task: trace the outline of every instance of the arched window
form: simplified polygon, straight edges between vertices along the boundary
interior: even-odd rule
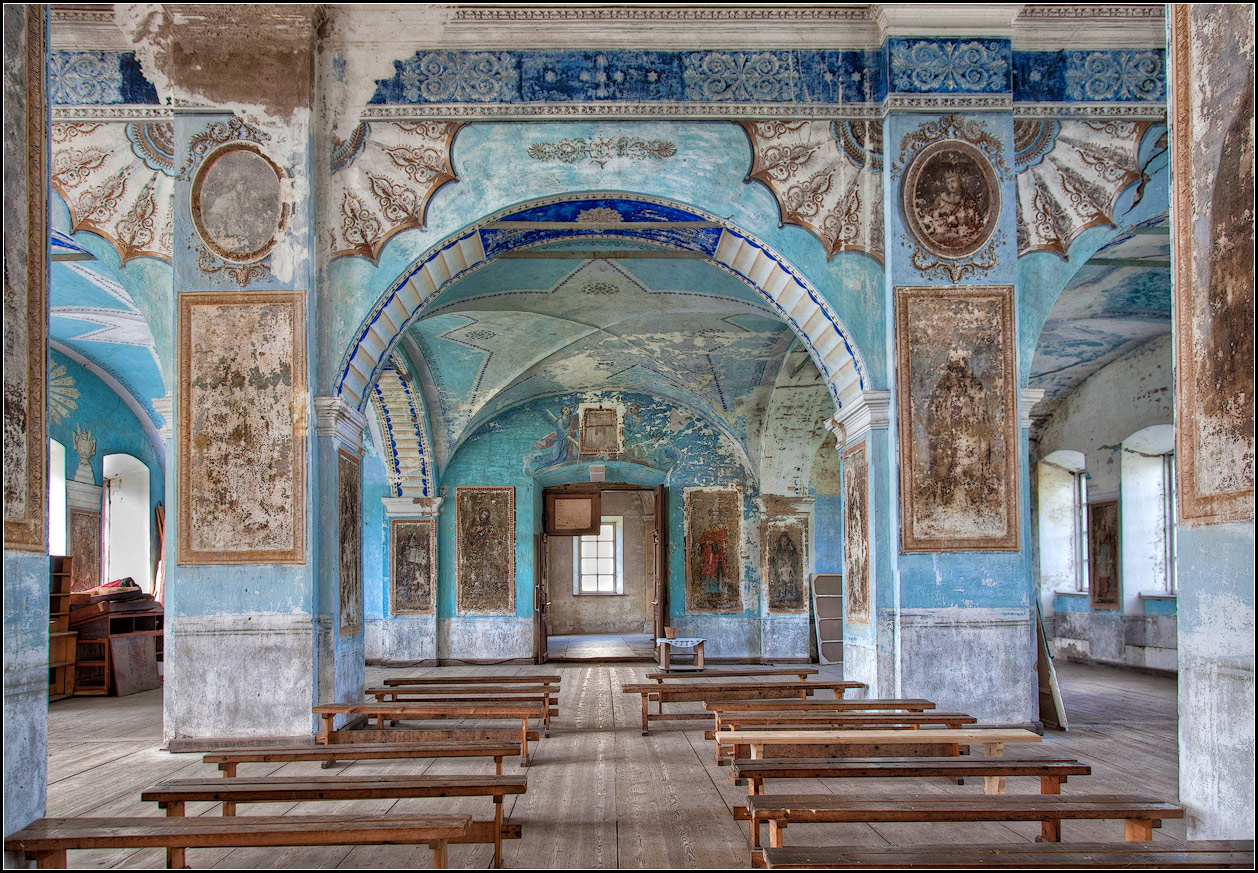
[[[104,548],[103,563],[107,582],[130,576],[143,589],[151,592],[149,499],[150,473],[146,465],[134,457],[124,454],[106,454],[103,459],[105,497],[104,502],[105,516],[102,521]]]
[[[1149,426],[1123,440],[1121,456],[1121,548],[1125,595],[1131,597],[1146,594],[1166,595],[1175,593],[1174,516],[1174,436],[1172,424]]]
[[[1060,450],[1049,455],[1037,464],[1039,513],[1039,549],[1042,591],[1086,592],[1088,588],[1087,543],[1087,478],[1084,454],[1070,450]]]
[[[67,505],[65,459],[65,447],[56,440],[50,439],[49,469],[48,522],[49,552],[52,555],[65,555],[67,547]]]

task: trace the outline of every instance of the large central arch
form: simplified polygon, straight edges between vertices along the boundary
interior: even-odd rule
[[[435,245],[414,261],[377,301],[359,325],[339,365],[334,383],[336,395],[362,412],[370,400],[370,391],[403,333],[454,282],[509,252],[573,240],[615,240],[691,252],[746,283],[789,325],[813,359],[837,407],[841,408],[868,387],[866,366],[845,327],[817,289],[770,247],[727,221],[681,204],[641,194],[569,194],[541,199],[503,209]]]

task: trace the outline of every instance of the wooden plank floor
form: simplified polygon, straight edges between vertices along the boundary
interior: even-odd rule
[[[505,843],[508,867],[565,868],[704,868],[749,866],[747,825],[733,820],[729,808],[745,803],[745,789],[729,783],[727,769],[714,765],[712,744],[702,738],[709,721],[659,723],[646,738],[639,735],[640,696],[621,693],[621,685],[641,681],[653,663],[557,664],[545,668],[562,674],[561,715],[554,722],[552,736],[537,743],[527,794],[506,800],[507,821],[523,825],[523,839]],[[1075,757],[1093,766],[1093,776],[1073,778],[1062,790],[1067,793],[1142,793],[1177,802],[1176,680],[1119,669],[1058,663],[1071,731],[1047,733],[1044,743],[1016,753],[1036,757]],[[75,698],[50,705],[48,816],[161,815],[155,804],[140,803],[139,792],[160,779],[218,775],[215,766],[200,764],[200,754],[173,755],[160,749],[163,725],[160,690],[122,698]],[[1038,823],[948,825],[910,824],[791,826],[787,845],[845,844],[855,846],[993,842],[1035,839]],[[430,867],[428,849],[407,847],[191,850],[188,863],[195,867]],[[242,806],[243,814],[389,813],[470,813],[481,819],[493,816],[488,798],[367,801]],[[492,762],[444,759],[433,761],[358,762],[325,771],[316,762],[241,765],[241,775],[312,775],[394,773],[492,773]],[[960,787],[944,779],[780,780],[769,783],[769,793],[983,793],[982,779]],[[165,860],[161,850],[72,852],[72,867],[161,867]],[[531,664],[489,667],[367,669],[368,685],[392,675],[460,675],[538,672]],[[1122,822],[1065,822],[1062,836],[1068,840],[1121,840]],[[450,846],[450,867],[488,867],[490,846]],[[1168,820],[1157,834],[1160,839],[1185,838],[1184,822]],[[1010,793],[1037,793],[1038,780],[1010,778]],[[216,804],[189,804],[188,815],[218,815]],[[821,667],[820,678],[841,679],[837,667]],[[514,760],[503,763],[506,774],[520,772]]]

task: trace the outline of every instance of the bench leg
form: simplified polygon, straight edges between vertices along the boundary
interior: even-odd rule
[[[433,865],[434,869],[443,869],[447,867],[447,854],[448,844],[446,840],[439,840],[430,843],[433,855]]]
[[[649,708],[649,694],[644,692],[641,696],[641,734],[645,737],[649,732],[648,724]]]
[[[985,795],[1001,795],[1005,794],[1007,777],[1001,776],[988,776],[984,778],[984,791]]]
[[[234,817],[236,814],[236,803],[231,801],[222,801],[222,815],[225,817]]]
[[[528,767],[528,717],[522,719],[521,742],[521,767]]]
[[[493,798],[495,810],[494,853],[492,865],[495,868],[501,868],[503,864],[502,850],[503,846],[503,796],[499,795]]]
[[[1154,828],[1160,826],[1160,822],[1148,819],[1128,819],[1124,820],[1125,828],[1125,841],[1152,841]]]
[[[494,759],[496,771],[496,775],[502,776],[503,756],[499,755],[495,755]]]
[[[750,820],[750,833],[753,853],[761,847],[760,834],[760,827],[761,821],[759,817],[753,813]]]
[[[27,857],[33,859],[37,868],[42,869],[67,869],[67,849],[56,850],[27,853]]]
[[[763,794],[763,780],[754,778],[747,778],[748,790],[748,796],[755,796]]]
[[[183,869],[186,865],[186,848],[168,848],[166,852],[167,862],[166,866],[171,869]],[[185,817],[185,811],[186,807],[184,801],[172,801],[164,805],[166,810],[167,817]]]
[[[774,818],[769,820],[769,833],[770,847],[775,848],[783,848],[783,833],[787,826],[785,822],[779,820]]]
[[[238,762],[223,762],[218,765],[223,774],[224,778],[235,778],[237,774]]]
[[[985,755],[989,757],[999,757],[1003,755],[1004,743],[1000,742],[994,742],[992,743],[984,743],[984,749]]]

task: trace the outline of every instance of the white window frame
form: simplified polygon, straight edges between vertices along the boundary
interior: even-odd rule
[[[613,529],[615,580],[614,591],[597,591],[581,590],[581,543],[585,537],[573,535],[573,596],[618,596],[624,594],[623,549],[623,516],[601,516],[601,526],[611,525]]]
[[[1089,594],[1090,588],[1089,584],[1088,515],[1087,475],[1086,471],[1077,471],[1073,473],[1075,482],[1074,495],[1074,510],[1075,534],[1073,539],[1075,548],[1076,592]]]

